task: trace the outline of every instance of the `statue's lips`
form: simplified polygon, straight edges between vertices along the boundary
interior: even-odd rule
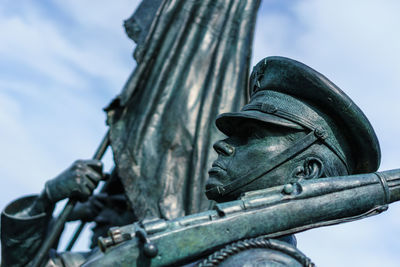
[[[209,175],[221,173],[219,172],[226,172],[226,169],[223,164],[217,161],[215,161],[214,163],[213,161],[212,168],[210,168],[208,172],[209,174]]]
[[[214,161],[212,165],[212,167],[218,167],[224,170],[226,170],[225,166],[221,163],[218,161]]]
[[[224,185],[218,180],[219,174],[226,174],[226,172],[227,172],[225,167],[221,162],[215,161],[214,161],[212,165],[212,169],[211,167],[208,172],[209,174],[209,179],[207,180],[206,187],[206,192],[217,190],[218,192],[217,188],[220,188]]]

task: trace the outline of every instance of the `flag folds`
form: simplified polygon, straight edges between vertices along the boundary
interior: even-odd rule
[[[207,172],[216,156],[212,149],[212,144],[223,136],[215,127],[214,120],[219,113],[239,110],[246,101],[247,95],[247,84],[253,35],[259,0],[148,0],[143,2],[136,12],[125,24],[129,36],[138,43],[134,54],[138,65],[128,80],[121,94],[106,108],[110,130],[110,138],[117,169],[134,211],[139,218],[150,217],[161,217],[169,219],[201,211],[207,209],[209,204],[204,194],[205,182],[208,176]]]

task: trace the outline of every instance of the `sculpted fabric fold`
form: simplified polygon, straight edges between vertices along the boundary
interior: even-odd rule
[[[217,0],[196,1],[178,0],[172,1],[166,0],[161,2],[145,38],[141,37],[141,41],[135,52],[138,65],[128,81],[123,91],[110,105],[107,110],[111,141],[116,164],[134,211],[139,218],[150,216],[159,216],[169,219],[208,209],[209,204],[204,195],[204,188],[208,168],[216,156],[210,153],[212,144],[221,137],[214,124],[215,117],[222,112],[238,111],[246,101],[247,84],[254,27],[259,0],[237,1]],[[128,20],[125,25],[131,25]]]

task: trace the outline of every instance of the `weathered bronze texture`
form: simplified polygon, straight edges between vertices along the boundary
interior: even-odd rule
[[[259,0],[244,1],[143,1],[135,13],[125,24],[128,35],[138,43],[134,56],[139,65],[128,81],[123,91],[107,109],[111,138],[117,166],[117,178],[123,185],[106,187],[110,199],[121,192],[115,192],[124,187],[129,201],[130,213],[123,213],[126,217],[120,220],[130,224],[132,218],[138,219],[148,216],[159,216],[171,218],[207,209],[209,204],[203,193],[207,172],[207,166],[215,157],[209,152],[213,142],[221,136],[212,122],[219,112],[238,110],[246,101],[246,89],[254,27]],[[24,213],[31,215],[21,220],[28,223],[35,216],[41,217],[40,235],[30,239],[20,236],[16,245],[7,241],[6,232],[2,226],[3,265],[25,264],[33,258],[43,240],[49,224],[54,201],[68,196],[72,197],[44,245],[38,254],[47,256],[47,250],[56,242],[65,220],[94,218],[96,223],[95,236],[108,227],[118,225],[114,220],[108,224],[101,221],[109,218],[101,217],[102,213],[111,209],[101,207],[102,212],[96,211],[95,204],[100,197],[94,197],[84,205],[78,205],[70,216],[77,199],[87,198],[97,183],[97,178],[92,181],[90,166],[84,166],[88,171],[82,177],[71,168],[55,180],[48,183],[48,190],[38,198],[29,198],[14,202],[11,206],[20,208],[22,212],[17,212],[12,208],[8,209],[12,213],[4,213],[3,220],[19,220]],[[85,257],[65,252],[61,257],[63,261],[75,264]],[[60,258],[50,258],[56,265]],[[41,255],[33,265],[39,265]],[[70,177],[67,181],[61,177]],[[63,190],[51,190],[59,187]],[[31,214],[27,210],[36,211]],[[116,214],[111,212],[107,216]]]
[[[376,171],[380,162],[380,147],[373,129],[367,118],[352,100],[334,84],[318,72],[297,61],[281,57],[268,57],[257,64],[252,73],[249,87],[251,100],[240,112],[221,114],[216,121],[216,126],[230,138],[216,143],[214,147],[219,155],[218,160],[214,162],[215,168],[211,170],[207,191],[209,198],[224,200],[230,195],[234,198],[247,191],[282,184],[295,171],[290,163],[294,159],[303,157],[307,165],[292,175],[303,179],[370,172]],[[310,167],[318,169],[314,172],[306,173]],[[260,153],[248,154],[253,150],[259,150]],[[270,152],[263,157],[262,150]],[[258,136],[253,136],[247,132],[255,132]],[[250,162],[244,166],[238,162]],[[269,136],[264,141],[260,136]]]
[[[47,266],[194,266],[254,266],[261,262],[267,267],[277,263],[286,266],[313,266],[313,262],[297,249],[294,233],[318,227],[358,220],[385,211],[390,203],[400,200],[400,169],[376,173],[380,163],[380,147],[374,131],[366,116],[346,94],[320,73],[297,61],[282,57],[267,57],[255,66],[247,86],[249,61],[258,0],[242,1],[189,0],[161,1],[144,2],[125,24],[128,35],[138,43],[134,56],[139,63],[123,90],[106,109],[116,167],[101,194],[91,196],[98,182],[107,175],[103,174],[101,162],[97,160],[77,161],[63,173],[48,181],[41,195],[21,198],[11,203],[2,214],[3,266],[23,265],[42,266],[42,259]],[[99,237],[99,247],[85,253],[47,252],[57,240],[66,219],[94,220],[97,224],[96,238],[110,227],[107,237]],[[51,217],[56,202],[66,198],[71,199],[52,230]],[[75,206],[75,211],[71,214],[76,201],[90,199],[86,203]],[[209,203],[205,196],[217,203],[207,210]],[[251,100],[244,106],[247,97],[246,89]],[[217,155],[210,153],[212,145]],[[226,138],[216,142],[224,133]],[[110,221],[113,216],[120,220]]]
[[[162,1],[151,26],[137,13],[126,24],[131,37],[139,42],[135,52],[135,57],[139,64],[128,81],[123,91],[107,108],[111,136],[111,143],[117,168],[134,211],[139,218],[152,216],[170,219],[205,210],[209,207],[210,203],[204,196],[203,191],[207,176],[207,168],[215,158],[215,154],[210,153],[213,143],[224,136],[215,128],[214,121],[219,113],[238,110],[247,101],[246,96],[252,41],[259,0],[201,1]],[[141,35],[147,28],[149,31],[145,39]]]
[[[214,144],[214,148],[219,155],[209,171],[210,178],[206,187],[207,196],[219,202],[213,210],[172,220],[152,220],[114,229],[108,238],[99,240],[105,255],[93,257],[84,266],[109,265],[114,264],[116,258],[123,258],[126,266],[146,264],[153,266],[161,266],[173,264],[184,264],[197,260],[231,242],[247,238],[276,238],[313,228],[357,220],[385,211],[390,203],[400,200],[400,170],[395,170],[379,173],[346,175],[377,171],[380,159],[379,144],[372,127],[366,117],[351,99],[325,77],[302,63],[283,57],[270,57],[261,61],[253,71],[250,90],[251,100],[240,112],[223,114],[216,119],[217,127],[229,137]],[[235,255],[235,260],[253,265],[255,257],[272,264],[274,257],[278,257],[279,252],[264,250],[260,255],[255,247]],[[157,256],[147,254],[139,248],[150,245],[157,250]],[[360,148],[360,133],[364,134],[361,138],[369,147]],[[348,129],[349,124],[360,131],[358,133]],[[311,261],[306,260],[303,266],[312,266]],[[344,108],[349,114],[340,114]],[[358,155],[360,149],[366,154]],[[138,233],[146,238],[137,238]],[[321,94],[327,97],[318,98]]]
[[[221,203],[217,204],[213,210],[172,220],[155,220],[142,222],[116,229],[111,234],[107,245],[103,247],[105,254],[94,257],[83,266],[110,266],[119,262],[123,266],[139,266],[145,259],[153,266],[162,266],[174,264],[183,264],[198,258],[226,244],[245,238],[261,236],[265,238],[273,238],[306,230],[312,228],[336,224],[357,220],[386,211],[389,203],[400,201],[400,169],[385,172],[305,180],[290,184],[296,189],[289,193],[285,190],[287,184],[261,190],[252,191],[243,195],[239,200]],[[137,232],[147,232],[147,242],[152,242],[154,246],[158,247],[158,255],[154,257],[144,256],[141,246],[144,242],[141,238],[137,238]],[[111,240],[116,240],[116,233],[125,238],[113,244]]]

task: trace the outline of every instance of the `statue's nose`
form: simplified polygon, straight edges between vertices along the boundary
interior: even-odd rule
[[[229,145],[229,144],[222,140],[218,141],[213,145],[214,150],[219,154],[226,155],[224,156],[229,156],[233,154],[235,150],[233,146]]]

